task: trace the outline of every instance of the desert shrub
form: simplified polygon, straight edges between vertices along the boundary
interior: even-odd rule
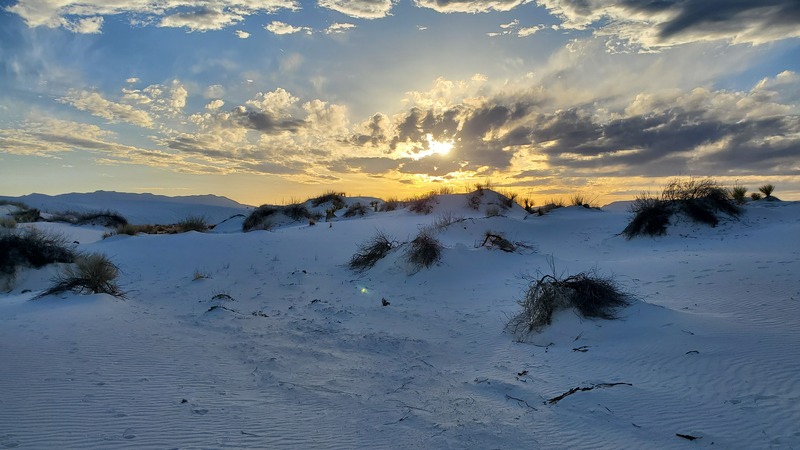
[[[450,186],[441,186],[436,192],[437,195],[451,195],[455,193],[454,189]]]
[[[10,232],[0,234],[0,273],[12,276],[18,267],[30,267],[39,268],[52,263],[65,263],[72,262],[75,258],[75,253],[67,244],[66,240],[63,236],[45,233],[34,229],[28,229],[21,232]]]
[[[20,209],[11,213],[11,215],[17,223],[30,223],[39,221],[41,218],[40,211],[34,208],[32,209]]]
[[[734,217],[741,213],[740,207],[735,204],[729,192],[710,179],[696,179],[692,178],[687,180],[672,180],[665,187],[659,199],[645,195],[638,198],[631,207],[634,217],[622,233],[629,239],[637,235],[643,234],[653,236],[665,234],[671,217],[680,212],[693,221],[709,225],[713,227],[719,223],[719,214],[725,214]]]
[[[498,233],[490,231],[486,231],[484,241],[480,245],[480,247],[484,247],[497,248],[503,251],[508,252],[514,252],[516,249],[516,245],[504,237],[503,233]]]
[[[363,216],[367,214],[367,210],[368,208],[360,203],[356,203],[347,208],[347,209],[342,216],[347,218],[357,216]]]
[[[289,205],[282,207],[282,211],[286,216],[295,221],[299,221],[307,219],[318,218],[308,210],[305,206],[301,204],[294,203]]]
[[[328,191],[323,194],[317,197],[311,199],[312,206],[317,207],[325,203],[330,202],[336,210],[344,208],[346,205],[344,198],[346,195],[342,192]]]
[[[381,205],[380,210],[386,212],[397,210],[401,205],[402,207],[402,202],[399,200],[395,198],[389,198]]]
[[[732,187],[730,191],[730,195],[734,202],[738,205],[742,205],[746,203],[747,188],[743,186],[737,184]]]
[[[507,209],[512,208],[518,196],[518,193],[509,191],[504,191],[499,193],[499,199],[501,206]]]
[[[757,201],[762,199],[762,194],[757,192],[755,192],[750,194],[750,196],[752,200]]]
[[[128,221],[120,214],[110,210],[104,211],[92,211],[86,212],[66,211],[53,214],[49,221],[54,222],[64,222],[77,225],[98,225],[111,228],[114,228],[128,224]]]
[[[191,231],[204,232],[208,230],[209,226],[205,217],[201,216],[190,216],[183,219],[176,224],[177,228],[180,232],[187,232]]]
[[[496,217],[502,215],[502,211],[500,207],[496,205],[488,205],[485,212],[486,213],[486,217]]]
[[[459,216],[455,214],[451,211],[447,211],[436,215],[432,226],[436,229],[444,229],[454,223],[460,222],[465,220],[464,216]]]
[[[536,212],[536,210],[533,206],[534,204],[532,199],[530,198],[523,198],[520,206],[524,208],[527,213],[532,214]]]
[[[0,217],[0,228],[11,229],[16,228],[17,222],[11,217]]]
[[[359,250],[352,256],[348,264],[348,268],[355,271],[361,272],[371,268],[381,259],[388,255],[394,246],[393,240],[384,233],[380,232],[366,242],[359,246]]]
[[[582,317],[589,318],[614,319],[616,311],[630,303],[632,296],[620,288],[612,278],[605,278],[592,271],[563,278],[553,275],[545,275],[531,282],[519,304],[523,309],[509,321],[508,326],[513,333],[521,335],[540,330],[551,323],[553,313],[561,309],[574,308]]]
[[[415,269],[427,268],[438,262],[441,258],[443,246],[429,231],[423,229],[411,242],[406,253],[406,259]]]
[[[767,198],[773,197],[772,196],[773,191],[774,193],[775,186],[771,184],[766,184],[759,187],[759,191]]]
[[[646,194],[642,194],[636,198],[629,210],[635,216],[622,232],[628,240],[642,234],[650,236],[665,235],[670,218],[673,212],[670,203],[660,199],[652,197]]]
[[[276,213],[280,212],[279,208],[268,205],[262,205],[254,210],[244,221],[242,227],[244,232],[255,230],[267,230],[271,229],[272,225],[268,218]]]
[[[409,202],[409,210],[413,212],[424,214],[430,214],[433,209],[435,201],[435,195],[434,191],[419,197],[412,198]]]
[[[574,194],[570,196],[570,205],[573,206],[588,206],[589,203],[586,197],[581,194]]]
[[[479,210],[481,204],[484,192],[484,188],[479,188],[467,195],[467,206],[474,210]]]
[[[74,265],[67,266],[54,281],[54,285],[39,295],[37,298],[69,291],[80,293],[104,293],[119,297],[125,297],[116,281],[119,274],[119,268],[104,255],[100,254],[80,255],[75,261]]]

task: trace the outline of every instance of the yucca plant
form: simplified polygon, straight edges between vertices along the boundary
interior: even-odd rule
[[[772,194],[775,188],[775,186],[771,184],[766,184],[759,187],[759,191],[767,198],[773,197],[772,196]]]

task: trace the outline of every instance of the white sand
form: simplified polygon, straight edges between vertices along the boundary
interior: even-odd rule
[[[543,448],[800,448],[800,202],[750,203],[740,220],[726,221],[714,228],[681,222],[673,226],[666,237],[626,239],[618,235],[630,217],[621,204],[600,211],[570,207],[537,218],[516,208],[500,218],[467,208],[465,195],[442,196],[433,215],[420,215],[403,210],[311,226],[306,223],[244,234],[228,223],[224,233],[99,238],[102,230],[54,225],[77,240],[79,250],[104,253],[120,266],[125,301],[108,296],[67,294],[29,302],[57,268],[25,271],[11,291],[0,295],[0,448]],[[508,317],[516,312],[527,281],[520,276],[548,272],[551,257],[559,273],[572,274],[594,268],[615,278],[639,298],[614,321],[583,320],[570,310],[559,313],[551,326],[522,343],[503,330]],[[446,247],[441,263],[415,273],[405,265],[402,247],[361,275],[345,267],[358,246],[380,230],[400,241],[412,240],[418,229],[448,212],[469,218],[437,234]],[[538,252],[506,253],[476,246],[488,229],[538,246]],[[150,209],[135,205],[150,218],[170,220],[175,214],[154,204]],[[598,385],[594,390],[578,391],[553,405],[545,402],[574,388]],[[693,443],[675,434],[699,437]],[[213,299],[222,293],[234,300]]]

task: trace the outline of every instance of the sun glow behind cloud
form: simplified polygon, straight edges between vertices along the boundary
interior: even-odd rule
[[[450,140],[438,141],[434,139],[432,134],[426,134],[427,145],[427,149],[417,153],[416,153],[411,157],[415,160],[419,160],[425,157],[436,155],[446,155],[454,148],[454,141]]]

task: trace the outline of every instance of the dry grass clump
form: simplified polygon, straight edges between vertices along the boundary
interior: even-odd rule
[[[0,229],[12,229],[16,228],[17,222],[11,217],[0,217]]]
[[[406,253],[406,260],[416,269],[429,268],[441,259],[443,247],[440,241],[437,240],[429,230],[422,230],[411,242]]]
[[[759,191],[763,194],[765,198],[771,198],[775,188],[775,186],[771,184],[766,184],[759,187]]]
[[[286,216],[295,221],[301,221],[309,219],[318,219],[320,215],[316,215],[310,212],[304,205],[295,203],[294,204],[286,205],[280,209]]]
[[[403,206],[403,202],[396,198],[392,197],[384,201],[382,205],[380,205],[380,211],[385,212],[394,211]]]
[[[19,267],[28,267],[39,268],[52,263],[68,263],[73,261],[76,256],[74,251],[68,246],[65,238],[60,235],[45,233],[35,229],[27,229],[21,232],[9,232],[0,234],[0,274],[13,275]]]
[[[348,268],[358,272],[362,272],[371,268],[380,260],[386,256],[394,248],[395,243],[390,237],[383,233],[379,232],[367,242],[359,246],[359,250],[351,258],[348,264]]]
[[[620,289],[613,279],[601,277],[595,271],[587,273],[583,272],[563,279],[553,275],[545,275],[538,279],[531,282],[523,298],[519,303],[522,307],[522,311],[512,318],[508,324],[508,328],[515,334],[524,335],[534,331],[539,331],[551,323],[554,312],[564,309],[573,308],[583,317],[588,318],[615,319],[617,309],[628,305],[632,299],[632,295]]]
[[[433,210],[436,200],[436,196],[435,192],[431,192],[421,196],[412,198],[408,201],[409,205],[409,210],[413,212],[424,214],[430,214]]]
[[[513,252],[517,249],[516,245],[504,237],[503,233],[498,233],[490,231],[486,231],[484,241],[478,246],[482,247],[497,248],[503,251],[508,252]]]
[[[360,203],[356,203],[347,208],[348,209],[344,212],[343,217],[348,218],[356,216],[362,216],[366,215],[368,210],[367,206],[363,205]]]
[[[29,208],[25,207],[11,213],[12,216],[17,223],[31,223],[36,222],[41,220],[41,215],[40,210],[33,208]]]
[[[125,297],[116,281],[119,274],[119,268],[104,255],[100,254],[79,255],[74,264],[66,267],[56,279],[54,285],[39,295],[37,298],[69,291],[80,293],[104,293],[119,297]]]
[[[281,211],[280,209],[274,206],[268,205],[262,205],[254,210],[244,221],[242,227],[244,232],[255,230],[267,230],[271,229],[273,225],[268,218]]]
[[[344,208],[346,205],[344,198],[347,195],[343,192],[328,191],[323,194],[317,197],[310,199],[311,203],[313,207],[318,207],[323,204],[330,202],[336,210]]]
[[[671,217],[676,214],[681,213],[693,221],[709,225],[713,227],[719,223],[719,214],[725,214],[732,217],[738,216],[741,212],[740,208],[726,190],[710,178],[702,179],[691,178],[686,180],[675,179],[665,186],[660,197],[654,197],[644,193],[636,199],[629,210],[635,215],[622,233],[628,239],[641,234],[655,236],[665,234]]]
[[[628,240],[637,235],[659,236],[666,234],[670,218],[673,213],[672,206],[668,202],[643,194],[642,194],[635,199],[629,210],[634,213],[634,217],[622,232]]]
[[[97,225],[112,228],[123,226],[128,224],[127,219],[117,212],[109,210],[103,211],[91,211],[87,212],[67,211],[54,214],[48,221],[55,222],[64,222],[76,225]]]
[[[191,231],[204,232],[208,231],[210,228],[206,218],[203,216],[189,216],[178,222],[176,225],[180,232],[187,232]]]

